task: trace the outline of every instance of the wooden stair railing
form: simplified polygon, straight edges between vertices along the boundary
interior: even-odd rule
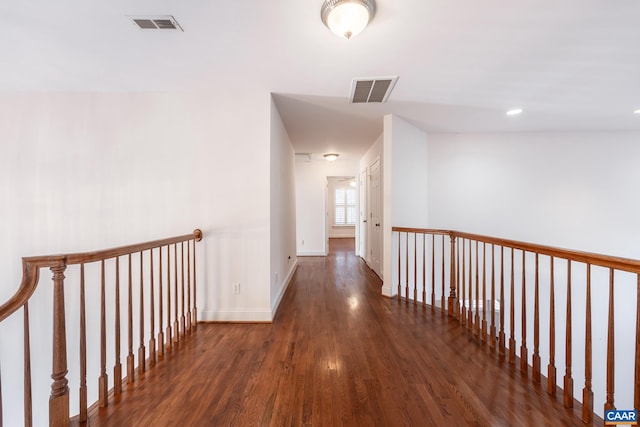
[[[202,240],[202,232],[196,229],[193,233],[149,242],[92,252],[22,258],[23,274],[20,286],[15,294],[0,307],[0,323],[22,308],[23,318],[23,380],[24,384],[23,411],[24,426],[32,426],[33,418],[29,301],[37,288],[41,269],[49,268],[53,274],[53,322],[52,381],[49,402],[49,426],[68,426],[70,421],[70,410],[67,353],[67,323],[73,321],[65,317],[65,291],[70,291],[69,286],[79,285],[79,313],[78,326],[80,334],[79,351],[79,413],[76,417],[80,423],[86,422],[88,409],[87,387],[87,308],[85,291],[88,286],[99,286],[99,301],[89,301],[91,308],[99,306],[99,342],[100,366],[98,380],[98,407],[106,407],[109,403],[109,381],[107,371],[107,334],[107,299],[107,287],[113,286],[114,300],[113,356],[115,361],[113,368],[113,397],[122,393],[122,380],[131,383],[157,361],[195,329],[197,325],[196,282],[196,259],[195,242]],[[127,332],[126,378],[122,378],[121,349],[121,263],[124,259],[125,263],[127,318]],[[139,328],[137,368],[134,353],[134,314],[136,299],[138,304],[137,320]],[[100,278],[85,285],[85,269],[97,264]],[[69,266],[78,266],[79,281],[65,281],[65,274]],[[0,427],[3,426],[2,368],[8,368],[0,364]],[[136,284],[133,271],[140,273]],[[108,270],[113,281],[106,281]],[[144,343],[148,337],[148,353]],[[145,306],[149,311],[145,316]]]
[[[636,260],[564,249],[455,231],[400,227],[393,227],[393,280],[397,282],[397,297],[436,310],[439,303],[441,313],[454,317],[478,342],[497,354],[499,360],[508,360],[507,366],[515,366],[519,357],[519,370],[524,378],[530,377],[534,384],[542,384],[542,357],[548,358],[546,373],[546,392],[553,397],[558,391],[556,340],[564,338],[564,373],[561,381],[564,406],[571,409],[574,404],[574,374],[573,357],[577,354],[584,362],[584,384],[581,401],[583,422],[591,423],[597,415],[594,411],[594,392],[603,398],[603,411],[616,409],[615,397],[616,361],[623,363],[622,372],[634,377],[618,395],[622,395],[623,409],[640,410],[640,260]],[[627,306],[633,305],[632,321],[621,326],[629,328],[626,338],[632,345],[625,345],[626,352],[616,359],[615,299],[628,299]],[[582,326],[584,350],[575,348],[573,331]],[[541,313],[547,316],[548,334],[541,329]],[[565,303],[565,314],[556,311],[556,300]],[[603,381],[598,390],[594,390],[594,373]],[[604,355],[600,363],[594,367],[594,353]],[[564,322],[564,329],[555,327],[560,317]],[[599,321],[594,325],[593,313],[600,314]],[[533,332],[533,349],[527,334]],[[556,286],[560,280],[566,283],[566,288]],[[594,311],[592,303],[597,303],[601,309]],[[600,342],[606,343],[603,348],[593,346]],[[593,339],[595,330],[599,330],[598,339]],[[541,294],[549,299],[541,304]],[[509,315],[507,324],[504,316],[507,310]],[[575,295],[585,299],[576,302]]]

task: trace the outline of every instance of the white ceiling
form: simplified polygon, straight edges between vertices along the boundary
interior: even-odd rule
[[[319,17],[322,0],[240,0],[226,1],[110,0],[106,2],[27,0],[4,1],[0,8],[0,91],[167,91],[214,90],[220,86],[257,89],[275,93],[276,102],[297,151],[361,154],[382,131],[382,114],[395,113],[429,132],[464,132],[640,130],[640,115],[631,114],[640,104],[640,0],[514,0],[377,0],[377,16],[363,33],[349,41],[336,37],[323,26]],[[387,104],[351,105],[347,101],[352,77],[401,76]],[[172,14],[184,28],[184,32],[137,30],[125,15],[159,15]],[[506,108],[523,107],[526,113],[517,117],[505,117]]]

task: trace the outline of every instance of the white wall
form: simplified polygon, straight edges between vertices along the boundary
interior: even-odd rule
[[[213,93],[192,93],[80,94],[56,93],[0,94],[0,268],[3,284],[0,288],[0,301],[4,301],[15,292],[20,282],[22,256],[92,250],[187,233],[199,226],[204,233],[204,240],[198,244],[200,294],[198,298],[201,319],[271,319],[270,281],[269,206],[270,96],[268,92],[234,88]],[[34,351],[34,391],[35,425],[46,425],[51,363],[51,298],[50,273],[42,272],[42,282],[31,305],[32,343],[40,344]],[[16,317],[0,326],[0,348],[6,425],[20,425],[21,411],[10,411],[14,394],[6,390],[21,390],[20,369],[23,354],[10,353],[21,340],[20,318]],[[95,400],[97,374],[89,378],[90,401]],[[70,370],[77,370],[77,353],[69,353]],[[231,294],[234,281],[242,284],[242,295]],[[72,406],[77,402],[77,382],[72,385]],[[96,332],[98,319],[90,318],[88,327]],[[72,284],[66,290],[69,302],[74,299]],[[110,348],[108,363],[113,366],[113,352]],[[76,312],[67,304],[68,316]],[[96,312],[94,301],[89,307]]]
[[[383,134],[381,134],[371,146],[359,162],[359,170],[360,172],[364,171],[377,159],[382,157],[383,139]]]
[[[296,248],[296,217],[295,207],[294,152],[291,143],[276,106],[272,98],[271,103],[271,124],[270,185],[271,189],[270,222],[271,290],[271,299],[272,319],[275,314],[278,306],[293,274],[297,265]]]
[[[325,242],[326,238],[325,221],[326,210],[325,203],[325,196],[328,176],[356,176],[358,171],[358,162],[347,158],[340,158],[332,163],[324,160],[314,160],[307,162],[298,160],[295,162],[296,202],[297,252],[298,256],[325,256]]]
[[[428,166],[430,219],[430,226],[459,229],[498,236],[635,258],[640,258],[640,248],[636,238],[640,233],[640,223],[637,219],[637,213],[640,209],[640,200],[637,196],[640,172],[635,162],[640,154],[640,133],[621,133],[542,133],[520,134],[460,134],[456,135],[430,134]]]
[[[607,133],[453,134],[430,134],[428,159],[429,185],[429,218],[431,227],[453,229],[550,245],[640,259],[640,246],[637,241],[640,234],[638,186],[640,182],[640,170],[637,166],[640,150],[638,132],[611,132]],[[616,274],[615,300],[616,346],[616,407],[633,408],[633,366],[636,300],[636,278],[632,275]],[[596,411],[601,414],[605,398],[606,334],[608,290],[608,272],[594,267],[592,280],[593,330],[593,381]],[[585,265],[573,265],[573,355],[574,393],[580,401],[584,380],[585,304]],[[560,383],[564,374],[564,344],[566,267],[556,270],[556,363]],[[548,262],[547,258],[541,261],[541,331],[548,334]],[[541,339],[540,350],[544,366],[548,357],[548,341]],[[533,322],[529,318],[527,336],[533,337]],[[521,301],[520,289],[516,286],[515,302]],[[526,277],[529,284],[535,281],[532,273]],[[517,323],[516,338],[521,337]],[[533,351],[529,341],[529,358]],[[527,298],[531,303],[532,293]]]
[[[397,116],[387,115],[384,119],[383,155],[384,159],[383,167],[384,197],[383,243],[384,283],[382,290],[383,295],[392,296],[397,293],[397,286],[393,282],[395,263],[392,262],[392,254],[393,242],[391,238],[393,226],[400,226],[424,228],[428,226],[428,169],[426,165],[427,153],[427,137],[424,132]]]

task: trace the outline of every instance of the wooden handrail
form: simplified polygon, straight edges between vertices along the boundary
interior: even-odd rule
[[[425,234],[447,235],[457,238],[462,238],[492,244],[554,257],[568,259],[579,262],[634,273],[640,273],[640,260],[606,255],[537,244],[527,242],[449,230],[402,227],[392,227],[392,231]]]
[[[150,365],[154,364],[156,357],[156,328],[154,324],[155,287],[159,286],[162,299],[162,248],[167,247],[167,263],[170,263],[170,246],[174,245],[174,272],[178,267],[177,245],[181,246],[180,264],[183,274],[181,286],[183,315],[180,330],[175,327],[173,331],[173,339],[181,339],[194,330],[196,321],[195,242],[202,241],[202,232],[198,228],[189,234],[97,251],[46,256],[24,257],[22,261],[23,274],[20,285],[14,295],[0,306],[0,323],[22,308],[24,315],[24,425],[32,425],[31,378],[31,368],[28,303],[37,288],[42,268],[49,268],[53,274],[53,351],[51,395],[49,401],[49,415],[50,425],[69,425],[69,387],[67,377],[67,358],[65,300],[65,272],[68,266],[80,265],[80,408],[79,421],[84,422],[87,418],[86,364],[86,344],[85,264],[100,262],[100,327],[99,345],[100,349],[99,406],[106,406],[108,401],[108,379],[106,369],[106,300],[105,261],[115,259],[116,282],[115,359],[113,388],[116,395],[121,393],[120,334],[120,270],[119,265],[120,257],[128,256],[129,282],[129,341],[131,346],[132,331],[131,302],[131,254],[140,254],[140,350],[138,356],[138,371],[144,371],[146,358],[143,340],[145,336],[144,320],[144,302],[150,305],[150,330],[149,351]],[[143,281],[143,255],[148,251],[150,283]],[[160,280],[154,281],[153,257],[159,248]],[[127,358],[127,381],[132,382],[134,373],[133,358]],[[164,337],[161,323],[157,344],[163,348],[157,353],[164,355]],[[178,295],[176,275],[174,299],[177,313]],[[170,304],[169,289],[170,283],[167,275],[167,310]],[[145,302],[143,294],[145,286],[149,287],[150,296]],[[2,395],[0,391],[0,427],[2,426]],[[184,307],[185,291],[187,304],[191,304],[192,291],[194,307]],[[185,268],[188,274],[186,284],[184,278]],[[185,308],[189,319],[185,324]],[[184,245],[187,241],[186,262]],[[193,244],[193,258],[191,252],[190,244]],[[168,274],[171,264],[166,265]],[[169,328],[168,339],[172,336]],[[190,275],[193,268],[193,281]]]
[[[21,284],[15,294],[5,303],[0,306],[0,323],[7,318],[21,307],[34,293],[38,283],[40,268],[49,268],[64,265],[73,265],[111,259],[116,257],[185,241],[191,239],[199,242],[202,238],[202,232],[197,228],[193,233],[180,236],[113,248],[97,251],[59,255],[22,257],[23,273]]]
[[[594,418],[594,368],[600,369],[605,366],[606,388],[597,392],[607,395],[603,407],[604,411],[615,409],[615,306],[614,277],[616,272],[625,273],[626,283],[620,288],[630,300],[632,292],[637,301],[634,358],[626,360],[622,369],[634,371],[635,379],[632,391],[635,409],[640,411],[640,260],[599,254],[451,230],[405,227],[392,227],[393,256],[391,265],[398,268],[389,275],[399,283],[390,285],[398,290],[398,299],[412,300],[409,290],[413,285],[413,299],[416,304],[430,305],[433,310],[438,301],[435,294],[429,300],[423,293],[421,301],[415,291],[418,287],[436,289],[436,267],[442,271],[440,298],[444,298],[444,284],[448,279],[449,289],[448,304],[441,303],[441,310],[457,320],[480,345],[487,345],[492,351],[496,349],[499,360],[504,360],[508,351],[508,363],[505,367],[515,367],[518,360],[521,374],[538,385],[542,382],[542,356],[548,354],[547,379],[547,393],[555,398],[558,380],[563,382],[562,399],[565,408],[574,407],[574,352],[584,368],[584,387],[581,391],[582,421],[590,424]],[[592,290],[601,283],[591,283],[597,266],[599,273],[608,272],[606,322],[600,321],[606,325],[606,359],[594,365],[594,354],[600,353],[595,347],[605,340],[594,338],[595,331],[592,307]],[[556,332],[563,332],[556,328],[556,292],[565,294],[560,296],[566,303],[564,322],[564,377],[558,379],[556,365]],[[575,348],[573,341],[573,327],[584,327],[584,350]],[[548,316],[549,334],[541,337],[541,311]],[[556,273],[566,278],[566,291],[555,284]],[[430,234],[432,239],[441,239],[442,245],[423,245]],[[495,326],[496,292],[499,300],[499,326]],[[541,293],[549,290],[548,306],[541,298]],[[555,263],[566,264],[566,271],[557,271]],[[577,289],[581,299],[572,299],[572,289]],[[583,321],[572,318],[576,311],[584,317]],[[449,248],[445,248],[445,235],[450,237]],[[634,285],[629,287],[628,279],[635,276]],[[534,332],[530,343],[526,341],[529,332]],[[573,304],[580,304],[581,308],[573,312]],[[417,273],[421,263],[423,271],[421,278]],[[548,342],[548,348],[541,349],[542,342]],[[490,300],[488,300],[487,281],[490,286]],[[599,294],[603,294],[605,290],[603,282]],[[625,390],[625,399],[629,399],[629,390]],[[506,324],[505,311],[510,319]],[[496,280],[500,280],[497,293]],[[445,271],[450,272],[445,280]],[[495,268],[499,269],[497,279]]]

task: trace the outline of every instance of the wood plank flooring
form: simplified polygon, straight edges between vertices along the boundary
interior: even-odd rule
[[[95,426],[575,426],[581,426],[578,409],[566,410],[559,399],[549,398],[543,386],[535,386],[505,362],[501,362],[454,321],[432,310],[380,296],[381,282],[353,252],[353,239],[332,239],[330,256],[300,258],[298,268],[273,324],[199,324],[197,332],[159,362],[154,369],[124,389],[122,397],[108,407],[93,411],[89,424]]]

